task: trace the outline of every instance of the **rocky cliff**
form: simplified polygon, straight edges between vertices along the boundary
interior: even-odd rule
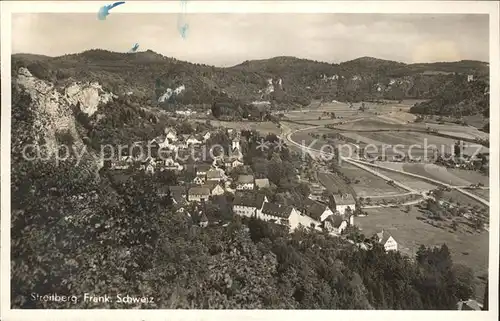
[[[111,93],[105,92],[97,82],[74,82],[64,87],[58,87],[48,81],[36,78],[27,68],[21,67],[12,79],[12,148],[13,154],[18,154],[25,150],[27,144],[31,144],[41,152],[41,156],[47,159],[55,154],[64,145],[69,146],[74,158],[76,151],[83,155],[80,164],[96,165],[98,169],[102,163],[95,153],[86,147],[78,131],[73,109],[75,105],[79,106],[80,110],[90,116],[96,112],[99,105],[112,101],[117,96]]]

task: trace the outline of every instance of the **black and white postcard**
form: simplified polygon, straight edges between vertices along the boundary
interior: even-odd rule
[[[1,3],[2,56],[1,169],[1,319],[8,320],[201,320],[403,319],[412,317],[449,320],[498,320],[499,176],[499,2],[425,1],[123,1],[7,1]]]

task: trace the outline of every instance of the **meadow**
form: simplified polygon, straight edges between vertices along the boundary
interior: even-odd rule
[[[410,213],[405,213],[399,208],[386,208],[366,209],[368,215],[364,217],[355,217],[355,224],[361,228],[363,233],[367,236],[371,236],[375,233],[379,232],[383,229],[391,234],[397,242],[400,251],[411,256],[415,255],[418,248],[421,244],[428,246],[441,246],[444,242],[449,248],[454,262],[465,265],[473,269],[476,279],[476,298],[482,298],[484,291],[484,283],[478,278],[488,274],[489,234],[487,231],[473,233],[465,231],[453,231],[430,225],[416,218],[422,215],[415,206],[410,206]]]

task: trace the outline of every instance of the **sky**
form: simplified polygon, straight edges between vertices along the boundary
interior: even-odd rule
[[[51,56],[75,53],[97,48],[126,53],[135,43],[140,43],[139,51],[150,49],[163,55],[192,62],[220,66],[232,66],[247,60],[271,58],[277,56],[292,56],[333,63],[337,63],[366,56],[409,63],[445,61],[472,60],[489,61],[489,26],[488,15],[438,14],[312,14],[278,13],[225,14],[189,13],[183,16],[175,13],[141,14],[118,13],[112,14],[104,21],[98,21],[94,13],[18,13],[12,15],[12,52],[40,54]],[[179,34],[178,25],[185,22],[189,25],[187,36],[184,40]]]

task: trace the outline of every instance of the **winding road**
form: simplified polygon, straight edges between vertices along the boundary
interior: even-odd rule
[[[413,204],[423,201],[427,197],[426,192],[421,193],[407,186],[400,182],[395,181],[384,175],[370,168],[371,167],[375,167],[413,177],[452,189],[454,189],[467,196],[474,199],[483,204],[489,207],[489,202],[477,195],[469,192],[462,186],[454,186],[444,182],[424,176],[403,171],[355,159],[341,156],[339,155],[342,161],[344,161],[366,171],[378,176],[387,181],[391,180],[397,185],[407,190],[411,193],[417,194],[421,194],[422,198],[413,202],[417,202]],[[335,155],[332,153],[326,152],[310,147],[301,144],[296,142],[292,139],[292,135],[301,131],[305,131],[317,128],[321,128],[324,126],[313,126],[295,130],[291,130],[288,126],[282,124],[282,140],[283,136],[287,142],[307,153],[314,159],[321,157],[325,159],[331,159]],[[344,123],[357,121],[360,119],[354,119],[356,120],[344,121]],[[364,208],[372,208],[370,207],[364,206]],[[386,206],[391,206],[390,204]]]

